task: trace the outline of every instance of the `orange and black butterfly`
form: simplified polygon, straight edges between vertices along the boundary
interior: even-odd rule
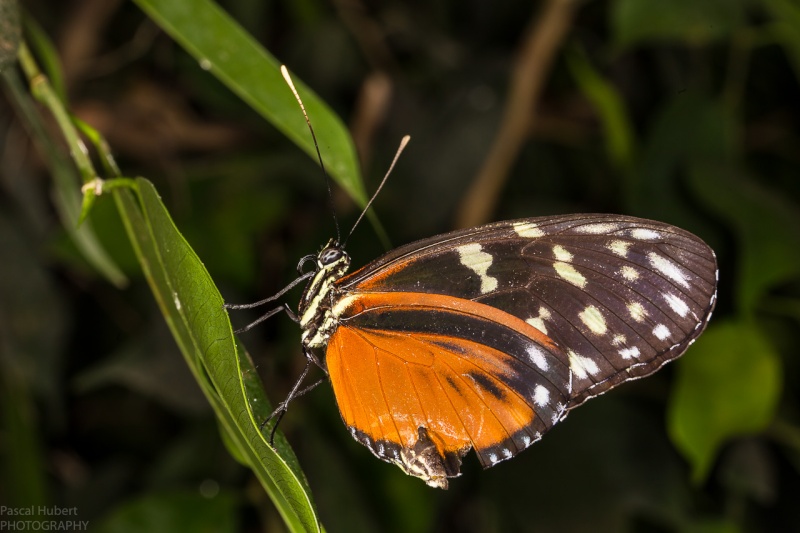
[[[646,376],[682,354],[704,330],[716,302],[717,268],[714,252],[697,236],[668,224],[620,215],[580,214],[501,222],[441,235],[402,246],[348,275],[351,259],[337,240],[330,241],[318,254],[304,257],[297,269],[312,260],[315,267],[272,298],[242,308],[268,303],[303,281],[308,281],[295,314],[286,305],[272,310],[255,323],[284,310],[299,323],[307,366],[287,399],[273,414],[281,417],[290,399],[302,394],[301,383],[314,363],[329,376],[343,421],[354,438],[380,458],[435,487],[447,488],[448,479],[459,475],[461,459],[472,448],[485,469],[514,456],[538,440],[574,408],[624,382]]]

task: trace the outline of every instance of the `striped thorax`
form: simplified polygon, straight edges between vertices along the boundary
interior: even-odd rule
[[[321,348],[325,347],[330,336],[336,325],[336,321],[331,312],[332,303],[335,299],[332,293],[335,282],[341,278],[347,271],[350,265],[350,256],[332,239],[319,253],[316,260],[317,270],[303,294],[298,307],[298,314],[302,331],[302,343],[305,348]]]

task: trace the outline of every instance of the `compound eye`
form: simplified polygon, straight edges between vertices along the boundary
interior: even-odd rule
[[[321,265],[328,265],[333,263],[339,260],[344,254],[342,250],[338,248],[327,248],[321,252],[319,257],[319,261]]]

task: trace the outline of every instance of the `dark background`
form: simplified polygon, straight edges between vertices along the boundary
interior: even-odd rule
[[[726,436],[706,476],[692,480],[692,466],[669,439],[667,420],[680,362],[643,381],[626,385],[578,409],[528,452],[483,472],[472,455],[448,492],[434,490],[375,458],[347,434],[327,384],[293,403],[281,426],[299,457],[326,528],[331,531],[786,531],[800,529],[800,445],[797,331],[800,319],[800,5],[790,0],[608,0],[385,2],[228,0],[220,4],[341,116],[355,137],[368,192],[374,190],[404,133],[413,139],[374,206],[394,245],[454,229],[467,211],[470,223],[571,212],[619,212],[677,224],[701,236],[717,251],[721,273],[719,302],[712,323],[760,334],[751,357],[771,360],[781,374],[776,400],[757,427]],[[20,407],[21,422],[6,408],[0,444],[0,504],[22,505],[21,495],[38,495],[51,504],[79,507],[80,518],[110,530],[168,529],[270,531],[284,527],[254,476],[227,455],[212,413],[186,368],[142,277],[110,201],[100,197],[91,218],[110,253],[133,279],[122,291],[95,273],[72,245],[51,206],[50,176],[11,106],[0,107],[0,214],[3,241],[0,265],[3,403]],[[73,113],[105,134],[125,176],[143,175],[154,182],[176,222],[229,302],[247,302],[273,294],[291,280],[299,257],[316,252],[334,233],[323,177],[315,163],[199,66],[132,3],[106,0],[30,1],[23,5],[57,46]],[[243,337],[273,402],[284,398],[303,365],[296,324],[281,316]],[[542,78],[541,90],[525,94],[518,109],[526,126],[511,136],[509,168],[495,174],[496,195],[479,195],[476,205],[464,200],[502,127],[515,69]],[[361,266],[385,250],[371,226],[364,222],[347,244],[355,266]],[[360,210],[336,187],[333,200],[343,231],[348,231]],[[23,464],[38,472],[21,487],[14,469]],[[524,51],[534,37],[545,43],[532,62]],[[238,326],[253,317],[243,312],[232,317]],[[37,320],[20,322],[22,310]],[[695,410],[708,409],[701,396]]]

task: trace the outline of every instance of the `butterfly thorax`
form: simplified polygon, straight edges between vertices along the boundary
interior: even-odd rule
[[[316,261],[317,271],[311,279],[302,296],[298,308],[298,314],[302,331],[302,343],[305,348],[321,348],[325,346],[336,325],[335,317],[331,313],[332,303],[334,299],[335,282],[344,276],[350,265],[350,257],[337,242],[331,239],[317,256]]]

